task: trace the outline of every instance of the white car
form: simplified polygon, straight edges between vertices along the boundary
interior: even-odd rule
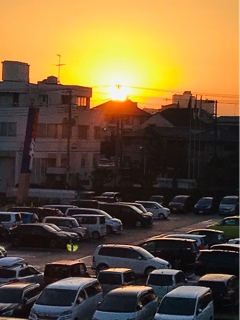
[[[158,218],[161,219],[166,219],[169,217],[170,211],[168,208],[164,207],[157,202],[151,201],[147,201],[137,200],[134,202],[142,204],[146,209],[149,212],[153,213],[153,216]]]
[[[100,304],[97,307],[97,309],[94,314],[92,320],[128,320],[132,319],[137,320],[152,320],[156,312],[158,307],[158,303],[156,295],[151,287],[147,286],[127,286],[115,289],[114,289],[107,293]]]
[[[230,239],[228,240],[228,244],[240,244],[240,238],[233,238],[235,239]]]

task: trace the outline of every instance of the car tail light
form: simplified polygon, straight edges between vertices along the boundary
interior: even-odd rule
[[[199,250],[204,249],[204,247],[201,243],[198,247]]]
[[[195,265],[202,265],[202,261],[197,261],[196,260]]]
[[[21,281],[18,279],[13,279],[8,282],[9,283],[16,283]]]

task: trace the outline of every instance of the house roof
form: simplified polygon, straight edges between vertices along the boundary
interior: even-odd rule
[[[154,125],[158,127],[173,127],[173,124],[172,124],[168,121],[158,112],[154,114],[141,125],[140,128],[144,128],[148,126],[149,125]]]

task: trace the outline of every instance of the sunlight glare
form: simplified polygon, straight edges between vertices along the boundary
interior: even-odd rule
[[[127,92],[127,88],[120,85],[116,85],[112,87],[110,87],[110,94],[111,100],[123,101],[127,99],[128,95]]]

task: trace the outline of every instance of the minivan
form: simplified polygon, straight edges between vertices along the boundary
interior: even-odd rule
[[[199,286],[181,286],[176,288],[165,295],[159,307],[154,319],[157,320],[173,319],[176,320],[187,320],[191,319],[198,320],[214,319],[214,310],[212,293],[210,288]]]
[[[21,215],[19,212],[0,212],[0,222],[3,226],[5,230],[9,231],[9,229],[14,227],[22,223],[23,223]]]
[[[57,225],[61,230],[69,232],[73,232],[77,233],[79,237],[79,241],[81,241],[89,238],[89,232],[88,228],[80,226],[77,220],[73,217],[56,217],[48,216],[44,218],[43,218],[42,222],[45,223],[49,223]]]
[[[220,203],[218,212],[220,216],[221,215],[238,215],[239,213],[239,196],[235,196],[233,195],[231,196],[227,196],[223,197]]]
[[[107,231],[106,220],[105,215],[91,214],[79,214],[72,216],[78,221],[79,225],[87,228],[89,232],[90,238],[97,239],[98,239],[101,237],[105,237],[107,233]]]
[[[101,302],[103,298],[102,290],[100,284],[97,279],[81,277],[72,277],[63,279],[53,283],[45,287],[30,311],[29,320],[52,319],[64,319],[73,320],[78,319],[91,320],[99,302]]]
[[[99,202],[99,209],[106,211],[108,213],[113,217],[120,219],[122,222],[123,226],[130,227],[151,227],[153,223],[153,214],[149,212],[145,213],[143,212],[135,206],[126,204],[127,205],[120,203],[107,203]]]

